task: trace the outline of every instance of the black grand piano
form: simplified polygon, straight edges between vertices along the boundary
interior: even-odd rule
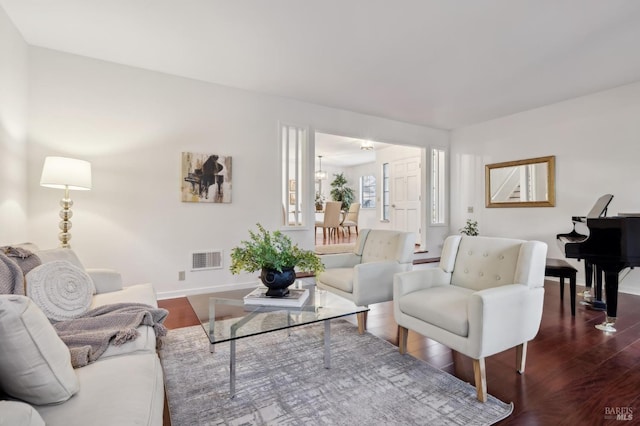
[[[587,287],[591,285],[592,270],[595,266],[597,281],[604,273],[604,282],[606,302],[606,318],[605,322],[596,326],[600,330],[614,332],[617,313],[618,279],[619,274],[624,268],[640,266],[640,214],[621,215],[610,217],[604,217],[608,206],[614,196],[607,194],[599,199],[586,217],[573,217],[574,230],[568,234],[557,234],[557,240],[566,257],[585,261],[585,274]],[[576,223],[586,223],[588,230],[588,235],[582,234],[576,231]]]

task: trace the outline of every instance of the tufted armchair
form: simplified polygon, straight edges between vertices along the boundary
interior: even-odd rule
[[[394,279],[394,314],[398,326],[400,353],[406,353],[408,329],[415,331],[473,359],[474,374],[478,400],[485,402],[487,396],[485,364],[486,357],[516,346],[517,371],[522,375],[525,367],[527,342],[535,338],[540,325],[543,307],[545,262],[547,247],[543,242],[486,237],[450,236],[444,243],[439,267],[397,274]]]
[[[415,241],[415,235],[411,233],[387,230],[376,230],[362,229],[359,234],[353,252],[320,256],[325,268],[316,278],[316,285],[321,289],[327,290],[347,299],[359,306],[367,306],[371,304],[392,300],[393,294],[393,278],[394,274],[411,270],[412,266]],[[364,333],[366,326],[366,311],[357,315],[359,333]]]

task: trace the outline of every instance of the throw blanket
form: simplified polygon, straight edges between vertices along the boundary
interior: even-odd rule
[[[18,247],[4,246],[0,248],[0,294],[13,294],[26,295],[24,275],[32,269],[41,264],[40,258],[28,250]]]
[[[11,258],[21,268],[24,275],[25,275],[34,268],[38,266],[42,263],[39,257],[29,250],[19,247],[6,246],[0,247],[0,251],[1,251],[7,256]]]
[[[10,258],[0,251],[0,294],[16,294],[25,295],[24,278],[21,268]]]
[[[83,367],[97,360],[106,350],[109,344],[120,345],[137,338],[139,334],[136,328],[141,325],[153,326],[157,338],[166,335],[166,328],[162,323],[168,314],[167,310],[139,303],[119,303],[99,307],[91,310],[77,318],[71,320],[58,322],[53,324],[59,336],[70,349],[73,368]]]

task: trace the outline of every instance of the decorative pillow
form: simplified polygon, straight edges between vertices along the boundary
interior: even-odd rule
[[[58,403],[66,401],[79,390],[79,382],[71,363],[69,350],[56,333],[52,325],[41,310],[28,297],[16,295],[0,295],[0,357],[0,387],[10,396],[38,405]]]
[[[70,320],[77,317],[89,310],[95,289],[92,281],[86,272],[66,261],[51,261],[35,268],[26,275],[27,289],[27,295],[36,303],[49,319],[56,321]]]
[[[70,248],[53,248],[55,249],[37,250],[33,253],[40,259],[42,264],[54,261],[67,261],[69,262],[83,271],[87,270],[86,269],[74,251]]]
[[[34,252],[40,259],[43,264],[54,261],[67,261],[71,263],[75,266],[83,270],[85,269],[83,265],[78,257],[72,249],[68,248],[53,248],[55,249],[38,250]]]
[[[23,402],[15,401],[0,401],[0,425],[31,426],[45,426],[45,423],[37,411],[31,406]]]

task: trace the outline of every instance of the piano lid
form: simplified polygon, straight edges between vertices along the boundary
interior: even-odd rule
[[[586,217],[589,218],[595,218],[602,217],[606,215],[607,208],[611,201],[614,195],[609,194],[605,194],[598,199],[592,208],[589,212]]]
[[[589,237],[589,230],[586,226],[587,219],[592,219],[606,216],[606,212],[609,205],[613,198],[613,194],[605,194],[599,198],[586,216],[572,216],[573,229],[570,233],[560,234],[556,234],[557,242],[565,256],[570,257],[580,257],[570,255],[571,251],[577,247],[570,247],[575,244],[584,242]],[[580,227],[580,233],[575,229],[578,224]]]

